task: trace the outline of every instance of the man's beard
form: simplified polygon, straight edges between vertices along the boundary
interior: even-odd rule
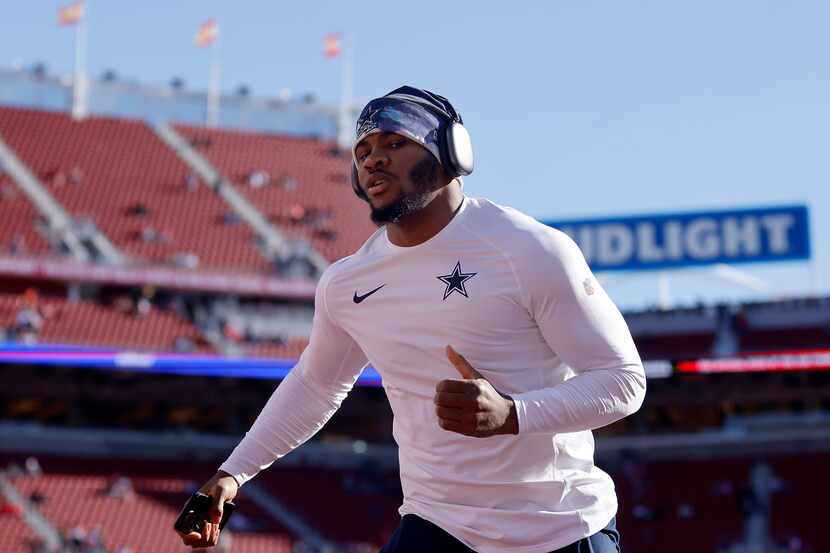
[[[370,204],[371,208],[370,219],[378,225],[389,223],[396,223],[409,216],[420,211],[431,202],[431,193],[436,187],[438,180],[438,163],[432,155],[428,154],[410,170],[410,178],[415,187],[415,191],[401,194],[396,200],[385,206],[376,208]]]

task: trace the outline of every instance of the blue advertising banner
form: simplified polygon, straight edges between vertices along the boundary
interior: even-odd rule
[[[546,225],[558,228],[572,237],[579,245],[594,271],[663,269],[722,263],[730,264],[810,259],[810,245],[808,210],[806,206],[783,206],[777,207],[682,213],[560,221],[543,221]]]

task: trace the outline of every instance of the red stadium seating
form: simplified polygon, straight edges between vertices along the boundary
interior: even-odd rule
[[[37,342],[49,344],[66,344],[120,348],[130,348],[152,351],[174,351],[177,339],[186,338],[193,344],[194,349],[190,353],[216,353],[213,347],[203,339],[198,329],[188,321],[170,310],[152,308],[149,313],[143,316],[120,312],[113,307],[86,300],[71,302],[63,296],[40,293],[38,301],[38,310],[44,320],[42,328],[37,334]],[[272,342],[256,343],[238,342],[244,356],[297,359],[305,348],[308,342],[306,338],[293,338],[282,344]],[[10,329],[14,326],[17,315],[24,306],[23,292],[0,291],[0,328]]]
[[[44,321],[37,340],[42,343],[121,347],[130,347],[149,350],[172,351],[175,340],[181,337],[188,338],[203,351],[210,351],[209,347],[202,343],[197,329],[186,320],[171,312],[152,309],[146,316],[138,317],[89,301],[70,302],[66,298],[53,296],[41,296],[37,302]],[[18,312],[24,305],[22,297],[16,294],[0,293],[0,326],[11,327]]]
[[[121,546],[129,546],[134,553],[178,553],[186,549],[172,529],[172,523],[195,483],[191,480],[194,476],[206,479],[215,467],[183,465],[192,472],[185,474],[179,464],[159,462],[116,461],[101,459],[86,460],[41,459],[45,474],[35,477],[19,477],[12,482],[20,493],[27,497],[36,491],[46,498],[40,508],[43,515],[60,531],[64,532],[78,526],[87,531],[100,526],[104,543],[111,552]],[[255,503],[239,495],[240,512],[257,526],[255,531],[232,531],[232,552],[237,553],[290,553],[294,539],[290,532],[259,510]],[[111,497],[106,493],[117,476],[128,476],[132,482],[135,495],[132,500]],[[3,550],[12,553],[27,553],[27,548]],[[25,541],[30,536],[22,536],[16,542]]]
[[[238,131],[210,129],[180,125],[175,129],[190,140],[209,160],[249,201],[259,209],[288,236],[305,238],[331,262],[354,252],[376,228],[369,220],[367,206],[355,196],[349,183],[350,159],[348,155],[334,155],[330,153],[335,144],[318,140]],[[258,187],[250,186],[249,179],[258,172],[262,172],[269,183]]]
[[[269,264],[256,248],[254,232],[245,224],[222,224],[222,217],[231,211],[230,206],[203,185],[189,192],[185,185],[189,168],[155,134],[144,122],[94,116],[80,122],[74,121],[68,114],[15,108],[0,107],[0,135],[41,180],[50,192],[73,217],[88,217],[126,254],[144,262],[166,263],[176,254],[196,254],[199,259],[199,268],[213,268],[232,273],[269,272]],[[160,240],[144,241],[142,233],[151,229],[163,236]],[[143,214],[129,214],[139,204],[147,211]]]

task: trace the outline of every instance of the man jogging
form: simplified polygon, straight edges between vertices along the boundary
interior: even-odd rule
[[[221,505],[235,496],[237,488],[309,438],[333,415],[368,362],[379,372],[394,414],[393,433],[398,446],[403,497],[400,525],[383,553],[476,551],[482,553],[617,552],[619,537],[614,524],[617,502],[612,479],[594,465],[592,431],[636,412],[644,399],[646,383],[641,362],[621,314],[593,276],[576,244],[567,236],[511,208],[463,195],[461,178],[473,171],[472,147],[460,116],[445,98],[420,89],[403,87],[368,103],[359,117],[353,155],[353,183],[356,193],[370,204],[372,220],[382,225],[357,252],[331,265],[320,279],[315,296],[315,314],[309,344],[292,371],[277,388],[252,427],[202,491],[214,497],[213,523],[182,538],[190,546],[215,545]]]

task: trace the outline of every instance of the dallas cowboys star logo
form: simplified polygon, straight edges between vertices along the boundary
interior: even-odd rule
[[[382,108],[375,108],[357,122],[356,135],[359,137],[378,127],[377,115],[382,111]]]
[[[452,273],[447,275],[436,276],[438,279],[445,283],[447,287],[444,293],[443,300],[446,300],[447,298],[452,292],[456,291],[466,297],[469,297],[466,290],[465,282],[475,276],[478,273],[462,273],[460,265],[460,261],[458,261]]]

